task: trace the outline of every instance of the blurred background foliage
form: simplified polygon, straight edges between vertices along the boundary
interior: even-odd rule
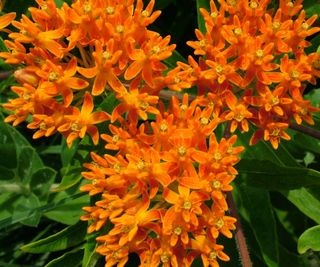
[[[15,128],[2,122],[7,113],[0,107],[0,267],[75,266],[95,267],[104,266],[104,260],[94,252],[95,246],[95,235],[86,235],[87,222],[78,222],[82,212],[81,207],[90,204],[88,195],[80,192],[79,188],[83,183],[80,173],[84,162],[90,161],[88,154],[93,149],[86,138],[69,150],[64,139],[58,136],[37,140],[31,138],[32,132],[22,124]],[[315,267],[320,265],[320,141],[299,132],[291,131],[292,142],[282,142],[280,148],[276,151],[268,144],[261,142],[252,147],[247,146],[250,134],[239,136],[239,143],[247,147],[237,167],[239,174],[234,185],[234,196],[254,266],[283,267]],[[186,45],[186,41],[195,39],[194,29],[202,26],[203,22],[197,11],[199,7],[208,7],[208,0],[157,0],[155,10],[162,10],[162,16],[150,27],[164,36],[170,34],[173,43],[177,44],[177,50],[181,55],[175,54],[167,63],[169,67],[173,67],[175,61],[182,60],[193,52]],[[35,5],[35,1],[15,0],[2,1],[4,13],[16,11],[18,18],[23,14],[28,14],[28,7]],[[219,240],[224,246],[232,261],[220,265],[231,267],[242,266],[238,254],[235,239],[229,240]],[[9,87],[15,83],[13,78],[0,79],[0,102],[4,103],[11,95]],[[306,98],[311,100],[314,105],[319,107],[320,99],[320,88],[309,85]],[[304,6],[308,16],[320,13],[320,3],[310,0],[304,0]],[[313,45],[307,52],[317,51],[320,44],[320,35],[309,38]],[[132,255],[126,266],[138,266],[138,261],[136,255]],[[0,69],[2,73],[13,69],[0,60]],[[6,49],[3,43],[7,33],[1,33],[0,46],[2,51]],[[316,115],[314,128],[320,129],[320,116]],[[114,99],[108,99],[108,109],[115,105]],[[58,6],[62,5],[63,0],[55,0]],[[201,266],[201,261],[196,261],[193,266]],[[94,150],[102,150],[100,146]]]

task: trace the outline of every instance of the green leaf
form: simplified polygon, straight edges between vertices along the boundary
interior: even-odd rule
[[[40,221],[41,215],[41,213],[36,209],[40,206],[40,202],[38,197],[34,194],[28,194],[28,196],[20,196],[18,200],[15,204],[16,206],[13,212],[12,216],[12,220],[14,221],[27,211],[33,215],[28,218],[21,220],[20,222],[25,225],[34,227],[38,225]]]
[[[86,233],[87,227],[87,223],[83,222],[78,222],[77,224],[70,226],[55,234],[43,239],[34,242],[23,246],[21,248],[23,251],[31,253],[44,253],[62,250],[66,249],[79,244],[84,240]]]
[[[200,8],[205,8],[206,10],[210,10],[209,1],[207,0],[198,0],[196,1],[197,5],[197,15],[198,27],[201,32],[204,33],[206,32],[206,28],[204,19],[201,13],[200,12]]]
[[[83,210],[82,212],[82,207],[90,205],[89,204],[89,195],[85,195],[81,197],[67,202],[63,205],[60,206],[56,208],[51,211],[45,213],[44,215],[48,218],[61,223],[68,225],[72,225],[79,221],[80,216],[84,214]]]
[[[177,65],[175,64],[179,61],[182,62],[187,63],[187,61],[178,51],[174,50],[171,56],[168,58],[164,60],[165,64],[171,69],[175,68]]]
[[[238,198],[240,198],[245,215],[251,226],[254,234],[258,243],[264,260],[266,264],[270,267],[278,267],[279,257],[278,239],[276,231],[276,224],[268,192],[266,190],[242,185],[244,184],[237,184],[235,190]]]
[[[44,168],[39,169],[35,172],[33,174],[30,181],[30,187],[31,191],[37,195],[40,199],[41,200],[46,199],[50,192],[50,188],[52,184],[54,181],[56,175],[56,171],[51,168],[47,167],[42,167]]]
[[[307,216],[312,219],[319,224],[320,224],[320,200],[305,188],[304,188],[293,190],[282,192],[284,196],[286,196],[288,200],[292,202],[299,210]]]
[[[82,169],[83,168],[74,166],[72,167],[69,165],[67,168],[67,173],[63,175],[61,183],[56,187],[50,191],[57,192],[63,191],[70,188],[75,185],[82,179],[81,172]]]
[[[320,225],[319,225],[312,227],[303,232],[301,236],[299,237],[298,242],[298,252],[301,254],[305,253],[306,251],[310,249],[314,251],[320,251]]]
[[[69,267],[75,267],[80,266],[81,261],[83,256],[83,250],[78,250],[74,251],[68,252],[61,256],[53,260],[44,266],[47,267],[64,267],[62,266]]]
[[[303,186],[320,185],[320,172],[315,170],[301,167],[286,167],[275,164],[270,161],[260,160],[243,159],[237,164],[237,168],[242,178],[244,178],[248,185],[264,188],[270,190],[283,190],[294,189],[299,188]]]
[[[120,103],[118,99],[116,98],[114,93],[109,92],[108,94],[99,106],[100,109],[110,114],[111,114],[115,107]]]
[[[87,235],[87,241],[84,247],[84,256],[82,262],[82,266],[85,267],[94,267],[101,257],[101,255],[97,253],[96,252],[95,250],[97,246],[96,237],[99,235],[96,233],[94,234]]]

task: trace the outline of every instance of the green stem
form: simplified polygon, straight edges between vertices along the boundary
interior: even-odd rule
[[[320,131],[312,128],[301,125],[299,125],[295,123],[291,123],[289,127],[294,130],[297,131],[298,131],[307,135],[311,136],[315,138],[320,139]]]
[[[240,217],[237,211],[237,210],[233,197],[231,193],[228,193],[227,198],[227,200],[230,211],[231,216],[237,219],[236,225],[235,238],[241,262],[243,267],[252,267],[252,264],[249,253],[245,238],[244,232],[240,221]]]

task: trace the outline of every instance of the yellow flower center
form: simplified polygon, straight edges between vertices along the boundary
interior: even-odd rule
[[[221,65],[217,65],[215,69],[215,71],[219,74],[221,74],[223,70],[223,67]]]
[[[187,200],[188,201],[184,201],[183,205],[183,209],[190,210],[192,207],[192,203],[191,202]]]
[[[232,154],[233,150],[233,147],[231,146],[230,145],[227,149],[227,153],[230,154]]]
[[[109,7],[106,8],[105,11],[108,15],[110,15],[114,14],[114,7],[109,6]]]
[[[29,93],[25,92],[23,95],[23,99],[26,101],[30,100],[31,96]]]
[[[219,15],[218,14],[217,12],[213,12],[209,15],[213,18],[215,18]]]
[[[161,50],[159,46],[154,46],[152,49],[152,53],[154,54],[158,54],[160,51]]]
[[[45,122],[41,122],[39,126],[40,130],[46,130],[47,127]]]
[[[236,6],[237,2],[236,0],[227,0],[227,3],[232,6]]]
[[[55,72],[53,71],[49,73],[48,80],[51,82],[53,82],[57,80],[59,76],[58,73]]]
[[[167,253],[163,253],[160,257],[161,262],[164,263],[168,263],[169,261],[169,255],[168,257]]]
[[[257,53],[255,53],[258,58],[262,58],[264,55],[264,54],[263,50],[260,49],[255,52]]]
[[[102,56],[104,60],[108,60],[112,57],[111,53],[107,52],[109,51],[104,51],[102,54]]]
[[[175,227],[174,232],[175,235],[180,235],[182,232],[182,228],[180,226],[176,226],[178,227]]]
[[[244,116],[242,112],[239,112],[235,114],[234,118],[237,122],[241,122],[244,118]]]
[[[181,157],[186,155],[187,151],[187,150],[184,146],[180,146],[182,147],[179,147],[177,151],[179,156],[181,156]]]
[[[219,218],[215,224],[218,228],[220,228],[224,226],[224,222],[223,219]]]
[[[136,166],[139,171],[140,169],[140,171],[144,169],[145,168],[145,164],[144,161],[140,160],[137,164]]]
[[[186,111],[187,107],[187,105],[182,104],[180,107],[181,111],[184,111],[182,112]]]
[[[279,128],[275,128],[275,130],[274,128],[271,134],[269,135],[274,136],[276,137],[279,136],[280,130]]]
[[[166,123],[161,123],[159,128],[161,132],[166,132],[168,129],[168,127]]]
[[[27,35],[27,31],[25,29],[21,29],[20,32],[21,34],[26,35]]]
[[[276,30],[280,28],[281,25],[280,22],[275,21],[275,23],[274,21],[272,25],[273,29],[277,29]]]
[[[118,142],[120,138],[119,135],[114,135],[112,138],[112,142],[114,143]]]
[[[216,160],[221,160],[222,158],[222,157],[221,153],[217,151],[217,153],[216,151],[213,155],[213,159]]]
[[[46,11],[48,8],[47,4],[46,3],[42,3],[44,4],[40,4],[42,5],[40,6],[42,10]]]
[[[116,31],[119,33],[123,33],[124,31],[124,26],[122,25],[117,25],[116,27]]]
[[[112,253],[112,257],[116,260],[118,260],[120,257],[120,255],[118,251],[116,251]]]
[[[300,76],[300,72],[296,70],[293,70],[291,73],[291,77],[294,79],[298,79]]]
[[[292,7],[294,6],[293,1],[292,3],[291,1],[287,3],[287,6]]]
[[[258,3],[254,1],[253,1],[251,2],[250,3],[250,8],[254,9],[258,8]]]
[[[139,106],[140,106],[140,108],[144,110],[148,108],[149,106],[150,105],[146,102],[141,102]]]
[[[141,15],[144,17],[149,17],[150,15],[150,14],[147,10],[143,10],[145,11],[142,11]]]
[[[113,168],[116,173],[120,173],[121,171],[121,165],[117,163],[113,166]]]
[[[217,189],[221,188],[221,182],[219,181],[213,181],[212,183],[212,187],[215,189]]]
[[[177,84],[181,82],[180,78],[176,77],[175,76],[174,81],[176,84]]]
[[[304,22],[305,23],[302,23],[301,27],[305,30],[307,30],[309,27],[308,23]]]
[[[77,122],[73,122],[71,125],[71,130],[74,131],[80,131],[80,128],[78,123]]]
[[[300,114],[304,116],[305,114],[306,116],[308,112],[307,111],[306,107],[302,107],[300,113]]]
[[[203,116],[200,120],[201,125],[207,125],[209,122],[210,121],[206,118],[204,117]]]
[[[276,105],[280,103],[278,102],[280,102],[278,97],[274,96],[272,97],[271,98],[271,102],[270,100],[271,105]]]
[[[201,40],[200,42],[199,40],[199,46],[201,47],[205,47],[206,45],[206,41],[205,40]]]
[[[243,33],[241,28],[238,27],[234,29],[234,34],[237,36],[241,36],[242,34]]]
[[[87,13],[91,12],[92,8],[91,4],[87,2],[85,4],[84,2],[83,9],[85,13]]]
[[[209,255],[209,260],[215,260],[217,257],[217,253],[215,251],[211,251]]]

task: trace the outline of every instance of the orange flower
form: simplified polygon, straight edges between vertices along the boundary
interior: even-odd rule
[[[221,245],[219,245],[214,242],[210,240],[204,235],[196,235],[194,240],[193,238],[191,241],[192,249],[196,251],[195,253],[191,252],[190,253],[188,257],[193,259],[197,251],[201,256],[201,257],[204,267],[212,266],[213,267],[219,267],[219,265],[217,259],[219,259],[224,261],[228,261],[231,259],[222,251],[224,247]]]
[[[175,49],[175,45],[168,45],[170,41],[170,36],[163,38],[157,33],[153,32],[149,32],[148,42],[143,43],[140,49],[135,49],[134,47],[136,43],[134,40],[129,40],[128,53],[130,59],[134,61],[129,65],[124,74],[124,78],[127,80],[131,80],[141,73],[141,76],[146,83],[151,87],[154,87],[154,82],[153,80],[154,72],[160,72],[165,71],[166,67],[163,63],[159,62],[171,56],[173,50]]]
[[[249,127],[248,120],[246,120],[252,118],[252,113],[248,111],[246,104],[240,100],[239,102],[236,96],[231,93],[231,91],[227,91],[225,95],[225,100],[230,110],[225,112],[221,115],[221,118],[226,120],[229,121],[231,120],[230,132],[233,133],[237,128],[240,123],[240,130],[245,132],[249,132]]]
[[[99,41],[96,41],[95,44],[96,51],[92,53],[95,60],[95,67],[91,68],[84,68],[78,67],[78,72],[87,78],[91,78],[95,77],[94,83],[92,89],[92,95],[96,96],[101,94],[105,89],[106,83],[116,92],[121,94],[127,91],[122,83],[121,83],[116,74],[113,66],[117,63],[123,51],[117,49],[114,39],[110,39],[106,44],[106,49],[103,48],[104,44]]]
[[[4,15],[3,14],[0,18],[0,30],[6,27],[15,19],[16,15],[16,13],[14,12],[10,13],[8,13]]]
[[[55,29],[56,30],[43,31],[25,15],[22,15],[21,22],[15,21],[12,22],[13,25],[20,30],[20,33],[10,33],[9,37],[20,43],[31,43],[35,46],[42,47],[40,48],[46,49],[59,58],[62,58],[64,54],[64,48],[60,45],[58,41],[63,35],[63,28]]]
[[[150,95],[147,93],[140,93],[138,88],[130,88],[129,91],[124,92],[117,97],[121,102],[113,111],[111,121],[113,122],[117,120],[123,113],[128,112],[128,118],[130,122],[136,124],[138,120],[138,116],[145,120],[149,119],[147,113],[155,114],[159,113],[158,109],[152,106],[153,105],[157,104],[159,97]]]
[[[67,143],[70,148],[73,142],[73,141],[79,137],[83,139],[87,131],[90,135],[94,144],[98,144],[99,136],[98,129],[94,125],[110,119],[110,115],[105,112],[101,111],[96,112],[92,112],[94,108],[93,101],[91,95],[86,91],[82,107],[80,112],[76,107],[74,110],[72,115],[67,115],[64,117],[67,122],[59,127],[58,131],[64,134],[67,138]]]
[[[290,140],[291,139],[290,137],[285,131],[288,127],[288,123],[272,122],[270,124],[269,122],[264,130],[264,140],[266,141],[270,141],[270,142],[274,149],[277,149],[280,142],[280,138],[282,138],[286,140]]]

